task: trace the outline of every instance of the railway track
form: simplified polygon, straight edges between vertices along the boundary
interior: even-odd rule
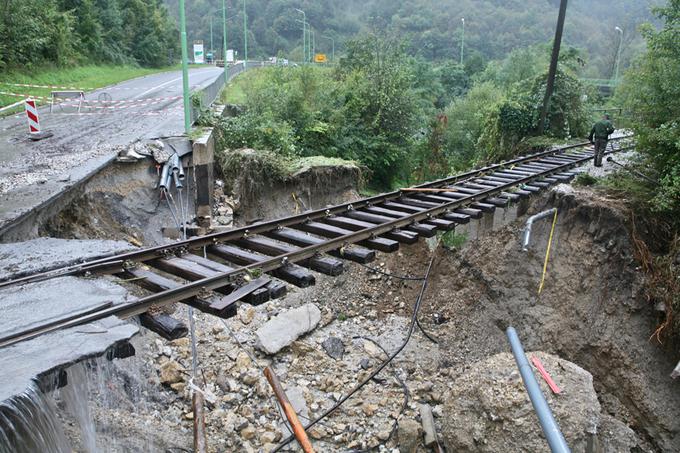
[[[53,270],[0,283],[0,288],[69,275],[111,274],[143,286],[150,294],[130,303],[104,307],[58,319],[0,338],[0,348],[47,333],[113,316],[126,318],[144,313],[151,307],[181,302],[213,315],[226,318],[236,315],[237,302],[241,300],[256,305],[286,294],[286,282],[304,288],[315,283],[314,271],[333,276],[343,273],[344,260],[366,264],[375,259],[376,251],[389,253],[398,251],[400,244],[413,244],[421,237],[432,237],[440,231],[451,231],[459,224],[464,224],[539,192],[557,183],[570,181],[576,174],[572,169],[594,157],[586,142],[519,157],[515,159],[424,184],[324,209],[251,225],[225,232],[196,237],[168,245],[146,248]],[[611,139],[609,153],[631,148],[630,135]]]

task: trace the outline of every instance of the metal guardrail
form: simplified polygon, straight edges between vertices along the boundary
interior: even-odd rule
[[[209,108],[219,95],[225,84],[225,79],[223,76],[219,76],[214,82],[191,94],[191,120],[192,124],[196,122],[201,114],[202,110]],[[227,79],[230,80],[245,70],[244,63],[242,62],[227,67]],[[252,67],[261,66],[261,62],[248,62],[248,67]],[[194,100],[198,98],[198,102]]]

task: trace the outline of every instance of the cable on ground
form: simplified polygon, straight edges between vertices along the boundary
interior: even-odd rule
[[[430,341],[435,344],[438,344],[438,340],[436,339],[424,329],[419,320],[416,317],[416,322],[418,327],[424,336]]]
[[[367,265],[362,263],[356,263],[369,270],[386,276],[392,278],[408,281],[423,281],[424,277],[401,276],[389,273]],[[433,343],[438,345],[438,341],[430,334],[425,330],[417,318],[416,321],[418,327],[425,337]]]
[[[555,210],[554,216],[550,233],[544,261],[543,269],[540,284],[538,290],[538,295],[540,295],[543,289],[546,275],[547,273],[547,267],[549,259],[551,248],[555,227],[557,222],[558,211]]]
[[[432,253],[420,291],[415,304],[408,331],[404,342],[382,363],[366,378],[354,387],[347,395],[343,397],[335,404],[311,422],[305,426],[305,430],[311,428],[332,413],[380,373],[407,345],[415,329],[417,321],[417,316],[419,312],[432,268],[441,241],[438,241],[436,246]],[[289,436],[272,450],[272,453],[278,452],[293,440],[294,436]]]
[[[403,414],[407,407],[410,399],[410,393],[406,384],[403,379],[400,378],[398,373],[395,368],[394,376],[396,380],[401,386],[403,390],[404,394],[404,401],[401,408],[398,416],[394,420],[390,433],[388,437],[384,442],[387,443],[392,437],[396,431],[398,426],[398,421],[399,417]],[[379,343],[376,340],[369,337],[359,335],[352,338],[355,339],[361,339],[372,342],[375,345],[382,350],[386,357],[389,357],[389,352]],[[369,450],[357,450],[356,453],[361,453],[371,451]]]
[[[409,281],[422,281],[426,278],[422,277],[402,276],[389,273],[367,265],[362,263],[355,263],[369,270],[386,276],[392,278]]]

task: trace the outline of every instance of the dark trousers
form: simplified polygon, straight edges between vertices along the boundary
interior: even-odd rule
[[[608,141],[607,139],[595,139],[595,151],[594,162],[595,166],[602,166],[602,160]]]

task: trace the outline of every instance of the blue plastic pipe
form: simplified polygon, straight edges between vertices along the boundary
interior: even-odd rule
[[[507,336],[526,389],[538,418],[552,453],[570,453],[571,451],[567,444],[538,384],[528,361],[521,343],[516,331],[513,327],[508,327],[507,332]]]

